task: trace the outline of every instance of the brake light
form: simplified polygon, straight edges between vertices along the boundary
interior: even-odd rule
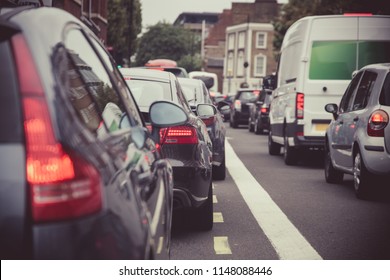
[[[296,98],[296,118],[299,119],[303,119],[304,115],[304,94],[302,93],[297,93]]]
[[[384,130],[386,126],[387,126],[389,121],[389,117],[387,113],[385,111],[381,110],[376,110],[371,114],[367,127],[367,133],[369,136],[376,137],[384,137]]]
[[[209,126],[215,123],[215,116],[212,116],[208,118],[202,118],[202,121],[206,124],[204,125]]]
[[[55,138],[49,111],[39,76],[30,52],[22,35],[18,34],[13,37],[12,41],[19,79],[24,115],[24,127],[26,142],[26,174],[30,189],[30,199],[33,220],[37,222],[74,218],[93,213],[101,209],[102,204],[99,175],[94,166],[72,153],[65,152],[61,144]]]
[[[239,100],[235,100],[234,105],[235,109],[237,110],[241,110],[241,101]]]
[[[374,14],[370,13],[344,13],[344,16],[371,16]]]
[[[160,130],[160,140],[161,144],[196,144],[198,143],[198,139],[197,134],[195,128],[186,126],[176,126],[174,127],[164,128]]]
[[[262,112],[260,113],[267,113],[268,112],[268,108],[266,107],[261,107],[260,111]]]

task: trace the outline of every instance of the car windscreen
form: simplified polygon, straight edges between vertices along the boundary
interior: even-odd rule
[[[148,111],[149,107],[154,101],[161,100],[167,100],[171,101],[172,100],[170,87],[168,83],[163,82],[143,80],[131,79],[130,80],[126,79],[126,81],[141,111]]]
[[[318,41],[313,42],[311,56],[310,60],[309,79],[316,80],[324,80],[328,79],[333,80],[350,80],[352,76],[352,72],[366,65],[370,64],[390,61],[390,52],[387,51],[390,49],[390,41]]]
[[[199,87],[195,86],[188,85],[181,83],[181,85],[182,89],[187,101],[188,101],[189,105],[195,105],[199,103],[204,103],[203,99],[203,95]]]

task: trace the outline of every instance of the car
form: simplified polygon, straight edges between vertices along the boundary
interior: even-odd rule
[[[226,94],[228,95],[223,95],[223,100],[215,100],[215,104],[222,115],[224,120],[224,122],[226,122],[230,121],[230,118],[231,106],[235,95],[233,94]]]
[[[331,121],[330,115],[325,112],[323,108],[328,103],[339,103],[342,95],[350,81],[353,72],[365,65],[380,62],[390,61],[390,53],[386,50],[390,49],[390,16],[353,13],[338,15],[320,15],[303,17],[292,24],[287,31],[283,39],[276,75],[276,83],[269,115],[270,125],[268,145],[270,155],[279,155],[282,147],[285,165],[296,165],[302,159],[301,154],[322,150],[324,146],[326,129]]]
[[[232,101],[230,109],[230,125],[232,128],[236,128],[240,125],[248,125],[249,111],[250,105],[252,105],[256,98],[260,93],[260,89],[243,88],[239,88],[237,92]]]
[[[248,128],[250,132],[254,132],[256,134],[261,134],[265,132],[263,131],[269,130],[269,114],[270,106],[272,99],[272,93],[273,87],[272,89],[271,83],[268,83],[266,78],[264,78],[264,82],[261,89],[260,93],[256,98],[253,105],[250,106],[250,114],[248,122]],[[272,79],[272,76],[268,76],[269,79]]]
[[[169,72],[137,68],[120,68],[121,72],[134,95],[146,122],[151,118],[148,113],[150,104],[158,100],[166,100],[179,105],[186,113],[189,119],[184,125],[170,127],[165,129],[159,130],[160,140],[159,147],[164,157],[168,159],[173,169],[173,176],[174,192],[173,204],[174,212],[188,213],[189,217],[187,220],[191,223],[193,228],[204,230],[211,230],[213,226],[213,204],[212,197],[213,193],[212,182],[212,141],[208,133],[206,125],[199,116],[206,118],[210,118],[214,116],[214,106],[207,104],[197,104],[196,115],[191,109],[176,76]]]
[[[184,78],[177,78],[183,90],[183,92],[193,111],[196,112],[196,106],[199,104],[209,104],[213,106],[214,110],[213,115],[210,117],[199,116],[206,125],[213,145],[213,168],[212,172],[214,180],[224,180],[226,176],[225,153],[225,141],[226,129],[224,124],[223,117],[216,107],[214,106],[210,96],[209,90],[205,86],[204,82],[198,79]]]
[[[0,259],[165,259],[169,258],[173,200],[172,168],[167,160],[162,157],[157,148],[156,140],[146,127],[132,94],[107,51],[91,30],[79,20],[67,12],[58,8],[25,6],[16,8],[0,8],[0,116]],[[154,129],[186,122],[183,118],[173,122],[168,117],[151,118],[151,124]],[[173,111],[185,112],[173,104],[165,104]],[[158,104],[149,108],[153,114],[162,105]]]
[[[180,77],[189,77],[189,75],[185,68],[181,67],[178,67],[176,62],[172,60],[168,59],[152,59],[154,60],[150,60],[141,68],[145,68],[157,70],[170,72],[174,74],[175,76]]]
[[[360,69],[352,79],[343,96],[339,105],[330,103],[325,106],[325,110],[333,115],[333,119],[326,132],[324,177],[328,183],[341,183],[344,173],[353,175],[354,188],[356,196],[363,199],[370,197],[374,192],[377,182],[386,182],[387,188],[390,177],[390,127],[389,123],[390,107],[390,63],[368,65]]]

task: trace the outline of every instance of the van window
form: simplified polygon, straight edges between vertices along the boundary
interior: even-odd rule
[[[362,41],[364,42],[359,42],[359,69],[364,66],[370,64],[388,62],[390,62],[390,42],[388,41]]]
[[[340,41],[320,41],[316,42],[313,42],[310,62],[309,79],[318,80],[350,80],[353,71],[356,70],[356,42]]]
[[[363,41],[359,42],[353,41],[317,41],[313,42],[310,62],[309,79],[316,80],[350,80],[351,78],[352,72],[366,65],[376,63],[390,61],[390,52],[386,51],[390,49],[390,41]],[[357,51],[359,52],[358,61],[356,61],[357,55]]]

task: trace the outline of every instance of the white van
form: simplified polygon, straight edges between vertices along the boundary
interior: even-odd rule
[[[213,84],[209,89],[209,91],[215,93],[219,92],[218,89],[218,78],[216,74],[214,73],[202,71],[193,71],[189,73],[189,78],[192,78],[204,80],[204,78],[212,78],[213,80]]]
[[[339,103],[340,99],[352,77],[353,72],[368,64],[382,62],[390,62],[390,16],[381,16],[346,14],[344,15],[316,16],[305,17],[297,21],[287,30],[282,45],[276,80],[276,88],[273,93],[273,99],[270,110],[270,128],[268,144],[269,154],[274,155],[280,154],[281,147],[284,146],[284,161],[288,166],[297,163],[299,152],[305,149],[324,148],[325,132],[331,120],[331,115],[324,110],[324,106],[329,103]]]

